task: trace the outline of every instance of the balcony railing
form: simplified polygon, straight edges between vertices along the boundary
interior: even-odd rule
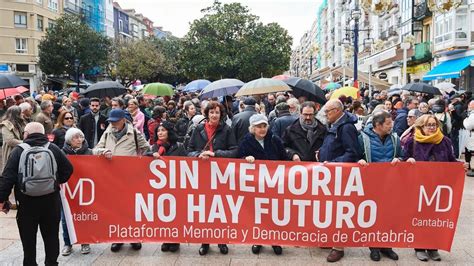
[[[379,38],[382,40],[386,40],[388,37],[388,32],[387,31],[383,31],[382,33],[381,31]]]
[[[65,1],[64,4],[64,11],[71,13],[78,14],[82,13],[82,9],[79,5],[75,5],[75,4],[68,1]]]
[[[413,57],[412,56],[412,60],[417,61],[426,61],[431,60],[432,56],[431,49],[431,43],[429,42],[423,42],[421,43],[415,44],[415,53]]]
[[[396,31],[395,27],[391,26],[390,28],[389,26],[388,32],[388,36],[390,37],[394,36],[398,36],[398,32]]]
[[[420,3],[416,5],[415,4],[414,13],[414,18],[417,20],[421,20],[427,17],[431,17],[432,16],[432,12],[429,9],[426,2],[428,1],[424,1]]]

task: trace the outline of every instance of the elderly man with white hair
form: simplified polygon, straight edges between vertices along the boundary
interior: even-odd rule
[[[33,110],[31,105],[27,102],[24,102],[19,105],[23,118],[27,123],[32,122],[32,112]]]
[[[24,254],[23,265],[37,265],[36,258],[36,243],[38,227],[40,228],[44,243],[45,253],[45,265],[58,265],[57,259],[59,254],[59,228],[61,204],[58,184],[64,183],[68,181],[73,171],[73,167],[65,155],[57,146],[49,142],[45,134],[45,130],[42,124],[35,122],[31,122],[26,125],[24,131],[24,142],[32,147],[42,146],[50,150],[56,162],[57,168],[55,175],[56,179],[56,185],[53,192],[40,196],[30,196],[26,195],[22,188],[21,180],[19,178],[19,170],[20,158],[24,150],[22,146],[15,147],[7,161],[0,182],[0,209],[8,213],[7,202],[6,202],[12,188],[14,187],[15,197],[18,202],[18,211],[16,220],[18,226]],[[35,186],[30,183],[30,188]]]

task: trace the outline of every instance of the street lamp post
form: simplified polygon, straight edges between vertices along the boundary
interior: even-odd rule
[[[79,71],[80,61],[79,59],[75,59],[74,62],[76,78],[76,92],[78,93],[80,92],[79,85]]]
[[[310,77],[312,74],[312,69],[313,59],[313,55],[310,55]]]
[[[410,49],[411,44],[408,42],[403,42],[401,43],[401,47],[403,50],[403,65],[402,82],[402,86],[406,85],[407,81],[407,50]]]

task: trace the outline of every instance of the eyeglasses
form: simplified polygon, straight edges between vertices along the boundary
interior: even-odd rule
[[[423,126],[426,128],[437,128],[438,125],[436,124],[427,124]]]
[[[327,114],[330,113],[332,111],[338,109],[336,108],[331,108],[333,109],[329,109],[324,111],[326,115]]]
[[[72,120],[75,118],[71,117],[64,117],[64,120]]]

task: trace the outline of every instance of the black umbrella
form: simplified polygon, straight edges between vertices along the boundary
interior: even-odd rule
[[[21,86],[28,86],[29,84],[28,82],[24,80],[13,74],[0,74],[0,89],[9,88],[13,88]]]
[[[315,101],[321,104],[325,104],[326,102],[325,94],[322,89],[309,80],[296,77],[292,77],[283,81],[287,84],[293,89],[292,93],[295,97],[299,97],[304,96],[310,101]]]
[[[113,81],[103,81],[94,84],[88,87],[83,94],[87,97],[92,98],[90,97],[94,97],[101,98],[107,96],[113,97],[118,96],[123,94],[127,91],[125,87],[121,84],[119,82]]]
[[[406,90],[416,92],[429,94],[436,95],[442,95],[439,89],[435,87],[425,83],[419,82],[415,83],[409,83],[405,85],[402,89],[402,90]]]

